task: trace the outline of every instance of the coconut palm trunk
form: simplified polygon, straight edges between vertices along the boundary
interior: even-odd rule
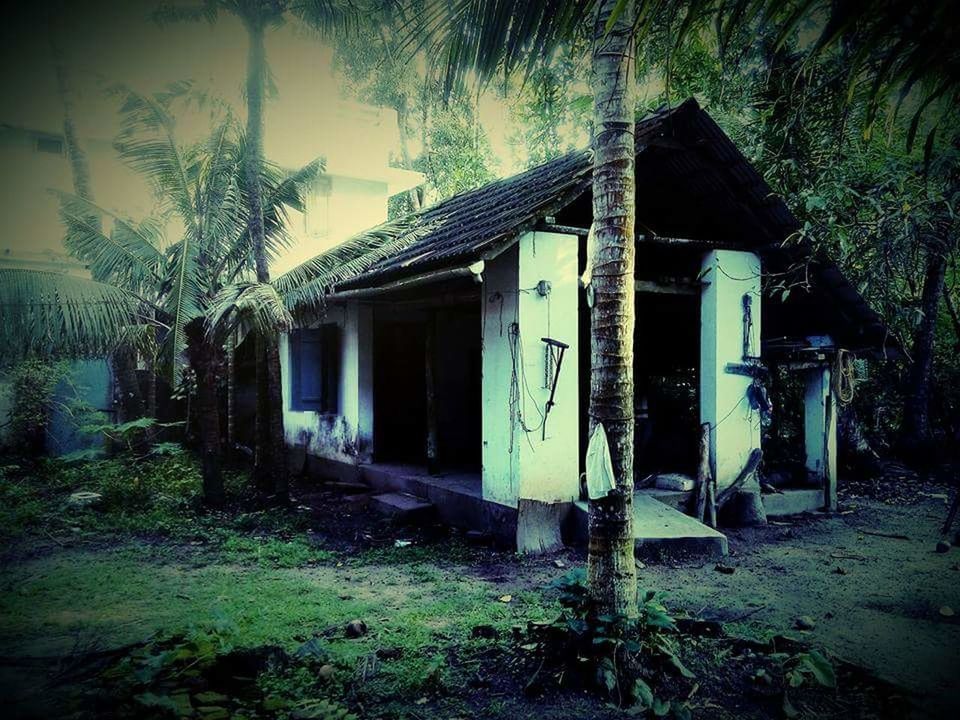
[[[257,375],[257,397],[255,471],[255,481],[260,491],[272,494],[278,501],[285,501],[288,493],[288,482],[283,423],[281,373],[278,339],[275,335],[265,334],[258,337],[258,363],[261,370]],[[263,19],[255,13],[244,19],[249,41],[246,88],[248,117],[246,129],[247,151],[245,171],[248,189],[249,229],[253,246],[257,282],[269,284],[270,278],[266,247],[262,195],[259,183],[260,171],[263,161],[263,106],[267,69]]]
[[[634,111],[633,2],[628,1],[608,30],[608,20],[621,0],[603,0],[598,8],[594,27],[592,81],[594,92],[594,136],[593,215],[595,238],[592,284],[594,302],[591,313],[591,350],[590,431],[600,424],[607,435],[616,485],[607,497],[589,502],[588,579],[591,594],[599,612],[632,616],[637,613],[637,584],[633,529],[633,468],[634,428],[633,343],[635,323],[634,285],[635,245]]]
[[[196,413],[201,459],[204,503],[212,507],[223,506],[225,495],[221,470],[221,430],[218,385],[223,362],[222,350],[207,332],[202,321],[193,321],[187,330],[187,352],[191,366],[196,374],[197,391],[196,396]]]

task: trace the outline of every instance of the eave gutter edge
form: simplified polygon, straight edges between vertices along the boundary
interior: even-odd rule
[[[485,263],[482,259],[465,266],[438,270],[405,278],[379,286],[335,291],[327,296],[328,301],[359,299],[376,296],[381,294],[463,277],[472,277],[475,282],[481,282],[483,272],[485,268]]]

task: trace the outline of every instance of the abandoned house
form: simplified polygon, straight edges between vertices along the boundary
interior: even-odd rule
[[[446,522],[514,541],[526,506],[550,507],[568,542],[586,533],[586,507],[580,496],[587,444],[590,363],[588,238],[591,221],[591,153],[578,150],[517,175],[458,195],[403,220],[375,229],[385,240],[377,249],[351,241],[331,251],[355,270],[327,288],[326,315],[290,333],[283,341],[285,424],[289,445],[311,474],[367,483],[379,494],[373,501],[398,512],[430,511]],[[692,100],[638,122],[636,155],[637,255],[635,284],[636,492],[634,501],[638,549],[726,553],[726,537],[693,517],[702,427],[708,424],[707,455],[719,495],[747,470],[781,415],[794,418],[794,470],[776,473],[773,452],[763,455],[764,494],[754,473],[741,491],[761,498],[767,516],[836,508],[838,394],[850,369],[843,356],[885,353],[886,328],[834,265],[790,241],[798,222],[713,120]],[[796,275],[803,281],[790,292],[770,292]],[[520,534],[520,549],[543,545]]]

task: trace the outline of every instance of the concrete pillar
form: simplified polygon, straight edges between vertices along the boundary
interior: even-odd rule
[[[758,255],[739,251],[716,250],[706,254],[702,260],[701,323],[700,393],[700,422],[710,424],[710,463],[719,491],[733,482],[745,465],[752,451],[761,445],[760,413],[753,409],[747,397],[747,391],[753,380],[748,375],[731,372],[731,365],[749,365],[748,357],[758,357],[760,352],[761,308],[761,267]],[[756,480],[745,486],[748,491],[754,490]],[[749,323],[745,308],[749,303]]]
[[[483,291],[483,498],[516,507],[520,498],[550,503],[575,501],[579,493],[578,304],[577,237],[557,233],[529,232],[520,237],[517,245],[486,264]],[[543,339],[547,336],[568,345],[554,395],[554,404],[543,424],[554,368]]]
[[[824,507],[831,511],[835,511],[837,506],[837,400],[832,386],[831,367],[825,366],[806,371],[804,401],[805,463],[809,479],[822,485],[824,492]]]
[[[342,412],[348,427],[354,429],[357,461],[369,462],[372,457],[373,447],[373,333],[372,307],[356,301],[348,301],[344,317],[341,389],[343,399]]]

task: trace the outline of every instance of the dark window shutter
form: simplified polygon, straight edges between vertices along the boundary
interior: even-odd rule
[[[339,385],[340,327],[330,322],[318,328],[303,328],[294,330],[290,334],[291,409],[305,411],[336,412],[338,408],[338,400],[337,393]]]

